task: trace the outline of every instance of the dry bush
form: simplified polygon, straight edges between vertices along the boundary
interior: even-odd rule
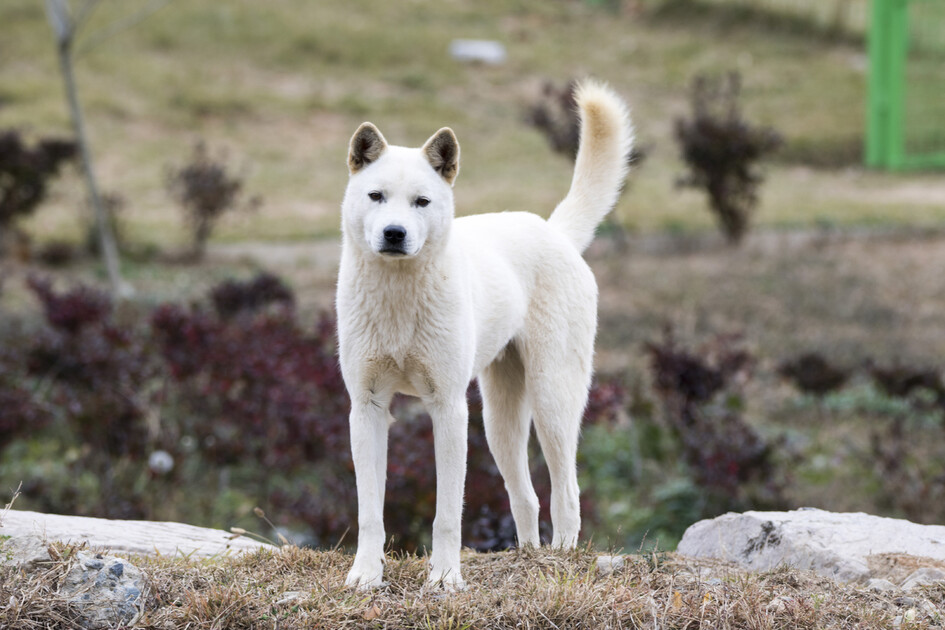
[[[73,141],[49,138],[42,139],[32,148],[27,147],[18,131],[8,130],[0,133],[0,236],[8,232],[17,219],[30,215],[46,196],[51,179],[57,175],[62,165],[75,157],[77,148]],[[0,239],[0,254],[4,243]]]
[[[167,175],[166,186],[170,195],[182,208],[192,236],[192,247],[191,256],[196,260],[201,259],[205,252],[207,242],[220,218],[224,215],[237,210],[252,210],[261,206],[261,198],[255,197],[243,201],[243,189],[246,173],[232,173],[224,159],[212,157],[204,143],[200,142],[195,147],[190,162],[179,168],[171,168]]]
[[[564,86],[559,87],[549,80],[544,83],[541,96],[525,112],[525,122],[539,130],[547,139],[553,151],[564,155],[573,161],[576,157],[579,146],[580,134],[580,118],[575,96],[579,82],[575,79],[571,79]],[[645,151],[635,144],[628,158],[628,163],[636,164],[645,158]]]
[[[716,217],[723,232],[730,242],[738,243],[748,231],[751,216],[758,202],[757,190],[763,179],[756,163],[783,144],[780,135],[771,128],[754,126],[744,119],[739,103],[741,81],[739,73],[729,73],[724,81],[700,75],[693,82],[691,94],[692,118],[679,118],[676,122],[675,133],[689,172],[678,180],[678,185],[704,189],[708,195],[710,207]]]

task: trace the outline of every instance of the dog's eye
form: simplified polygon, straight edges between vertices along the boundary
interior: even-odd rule
[[[415,202],[416,205],[421,208],[426,207],[430,204],[430,199],[422,196],[416,199]]]
[[[384,194],[378,191],[371,191],[368,195],[371,200],[375,202],[380,202],[384,200]]]

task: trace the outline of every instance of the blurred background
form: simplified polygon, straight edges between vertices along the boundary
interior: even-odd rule
[[[608,81],[631,105],[638,138],[626,191],[587,255],[601,288],[596,380],[586,416],[579,462],[586,537],[598,548],[673,548],[688,524],[730,510],[817,507],[941,522],[945,519],[945,282],[945,3],[935,0],[730,0],[306,1],[3,0],[0,9],[0,487],[18,509],[234,527],[315,546],[354,545],[357,510],[347,438],[347,399],[336,365],[332,307],[348,140],[359,123],[370,119],[395,144],[418,146],[440,126],[452,126],[462,146],[462,169],[455,188],[457,214],[526,209],[547,216],[569,187],[576,137],[571,81],[589,75]],[[431,423],[413,400],[395,401],[386,518],[394,549],[428,546],[435,496]],[[515,542],[508,504],[482,433],[478,395],[473,386],[464,545],[502,550]],[[532,465],[547,535],[547,476],[536,447]]]

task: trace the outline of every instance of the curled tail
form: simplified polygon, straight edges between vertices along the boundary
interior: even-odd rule
[[[577,89],[576,100],[581,119],[580,140],[571,187],[567,195],[558,205],[548,220],[549,224],[563,232],[580,252],[590,244],[597,226],[616,203],[628,170],[628,157],[632,148],[633,130],[627,106],[619,96],[602,82],[584,80]]]

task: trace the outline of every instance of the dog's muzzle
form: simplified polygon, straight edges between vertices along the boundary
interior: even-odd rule
[[[405,249],[407,232],[404,227],[397,225],[388,225],[383,232],[384,240],[380,252],[385,254],[404,255],[407,253]]]

